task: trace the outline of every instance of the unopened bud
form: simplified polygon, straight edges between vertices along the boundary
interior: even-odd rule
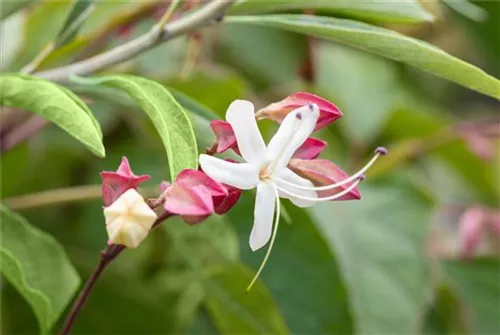
[[[104,212],[107,232],[110,242],[123,245],[129,248],[136,248],[145,238],[157,218],[156,214],[146,203],[141,195],[134,189],[129,189],[124,193],[115,201],[109,206],[104,208]]]

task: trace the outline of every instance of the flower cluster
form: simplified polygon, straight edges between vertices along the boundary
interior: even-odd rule
[[[160,185],[161,196],[146,203],[136,190],[139,184],[149,179],[149,176],[137,176],[133,174],[125,157],[117,172],[101,172],[106,221],[110,242],[135,247],[143,240],[158,218],[153,210],[162,207],[168,215],[178,215],[189,224],[197,224],[213,214],[224,214],[237,203],[242,191],[256,188],[257,192],[254,213],[254,222],[249,241],[252,250],[258,250],[270,242],[269,248],[262,264],[249,288],[253,285],[269,256],[276,236],[280,215],[280,198],[288,199],[298,207],[308,207],[323,201],[361,199],[358,184],[364,179],[364,173],[380,156],[387,153],[386,149],[378,148],[373,158],[357,172],[350,176],[334,163],[325,159],[318,158],[327,145],[324,141],[309,136],[315,131],[325,127],[342,116],[340,110],[330,102],[313,94],[298,92],[279,102],[271,104],[255,113],[253,103],[243,100],[236,100],[227,108],[226,121],[218,120],[212,121],[210,125],[215,135],[215,141],[212,147],[199,157],[200,170],[187,169],[182,171],[171,185],[165,181]],[[269,119],[280,123],[280,128],[266,146],[258,128],[257,120]],[[230,149],[241,157],[241,162],[213,157]]]

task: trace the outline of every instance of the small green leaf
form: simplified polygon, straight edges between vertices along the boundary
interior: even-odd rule
[[[484,21],[488,15],[487,11],[475,4],[467,0],[441,0],[441,2],[450,8],[464,16],[472,20],[477,21]]]
[[[332,0],[328,1],[322,0],[262,1],[247,0],[239,3],[231,8],[229,14],[250,14],[305,10],[313,10],[317,13],[322,14],[344,15],[350,17],[379,22],[406,23],[429,21],[433,19],[433,16],[422,8],[418,1],[412,0],[388,2],[386,1],[356,1]]]
[[[2,243],[0,248],[1,268],[1,273],[17,290],[27,301],[33,309],[39,322],[41,333],[47,333],[62,313],[79,287],[80,281],[79,277],[69,260],[63,248],[55,239],[32,226],[22,217],[10,211],[7,207],[0,205]]]
[[[90,111],[80,99],[65,88],[48,81],[35,77],[22,74],[3,74],[0,78],[0,86],[3,88],[0,91],[0,105],[14,107],[29,110],[46,118],[56,124],[85,145],[95,154],[100,157],[105,157],[105,150],[102,141],[102,133],[98,123],[92,115]]]
[[[64,45],[72,41],[76,36],[79,30],[85,22],[95,7],[92,0],[75,0],[74,4],[72,8],[55,41],[56,48]]]
[[[500,99],[500,81],[494,77],[489,75],[480,69],[459,59],[454,57],[442,50],[425,42],[405,36],[394,31],[351,20],[324,17],[300,15],[271,15],[267,16],[252,16],[228,17],[224,22],[251,24],[274,27],[338,42],[395,60],[415,66],[425,71],[490,96]]]
[[[165,147],[168,158],[171,178],[174,180],[178,173],[184,169],[189,168],[196,169],[198,165],[198,156],[195,136],[191,120],[183,109],[168,90],[163,86],[156,82],[140,77],[128,75],[114,75],[110,76],[91,78],[74,78],[75,81],[81,83],[114,87],[124,91],[145,111],[157,129]]]
[[[253,272],[243,265],[231,265],[215,269],[205,283],[207,296],[206,305],[211,316],[218,330],[223,334],[288,334],[289,332],[277,307],[269,292],[262,283],[257,282],[249,293],[245,295],[245,288],[251,280],[253,276]]]

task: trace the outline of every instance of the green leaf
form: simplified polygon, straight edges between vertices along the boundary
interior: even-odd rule
[[[273,295],[280,309],[291,332],[295,334],[353,334],[353,323],[348,298],[342,276],[335,256],[308,213],[285,200],[281,203],[291,218],[292,223],[288,226],[282,216],[274,248],[258,282],[263,282],[269,289]],[[255,195],[244,193],[236,205],[226,215],[238,231],[240,239],[242,260],[256,271],[262,261],[265,251],[253,252],[250,248],[248,242],[253,223],[253,211],[255,204]],[[250,291],[249,296],[254,292]]]
[[[45,80],[36,77],[20,74],[3,74],[0,78],[0,85],[2,89],[0,93],[0,105],[14,107],[29,110],[46,118],[57,125],[84,144],[95,154],[100,157],[105,157],[105,150],[102,141],[102,134],[99,125],[88,108],[76,95],[69,93],[67,89]]]
[[[1,0],[0,3],[0,20],[2,20],[7,17],[11,15],[29,5],[33,2],[37,1],[39,0],[18,0],[14,1],[10,0]]]
[[[428,292],[428,281],[425,254],[425,239],[432,209],[429,200],[407,183],[391,180],[389,184],[365,185],[360,186],[363,199],[359,201],[341,202],[318,205],[312,208],[324,236],[336,252],[352,306],[357,334],[407,334],[414,333],[418,322],[421,317],[421,309]]]
[[[477,21],[484,21],[488,14],[484,9],[478,6],[467,0],[441,0],[441,2],[450,8],[464,16],[472,20]]]
[[[429,21],[433,19],[433,16],[422,8],[418,1],[411,0],[390,2],[378,1],[352,1],[332,0],[328,1],[322,0],[297,0],[279,1],[275,0],[267,1],[246,0],[239,3],[231,8],[228,14],[249,14],[304,10],[313,10],[317,13],[322,14],[343,15],[360,19],[380,22],[407,23]]]
[[[398,83],[394,64],[386,59],[351,48],[329,42],[319,41],[316,46],[314,63],[316,67],[315,78],[318,89],[323,92],[344,111],[343,121],[340,125],[347,137],[361,143],[367,143],[377,136],[386,122],[392,110],[394,103],[394,98]],[[359,98],[362,91],[363,99]]]
[[[79,30],[85,22],[95,7],[92,0],[75,0],[72,8],[55,41],[55,46],[58,47],[62,46],[72,41],[76,36]]]
[[[212,274],[205,283],[207,296],[206,305],[211,316],[218,330],[223,334],[287,334],[289,333],[276,305],[269,292],[263,284],[257,283],[248,294],[245,294],[245,288],[253,277],[253,273],[249,269],[242,265],[232,265],[223,267],[213,270]]]
[[[7,207],[0,205],[1,219],[1,230],[2,242],[0,250],[1,262],[1,273],[17,290],[27,301],[31,306],[36,315],[42,333],[47,333],[59,317],[72,298],[79,286],[81,280],[69,260],[64,250],[55,239],[32,226],[23,218],[17,214],[10,211]]]
[[[89,84],[107,86],[113,87],[124,91],[144,110],[152,121],[158,132],[163,142],[168,157],[171,179],[174,180],[178,173],[184,169],[189,168],[196,169],[198,165],[198,155],[197,151],[196,140],[190,118],[168,90],[163,86],[156,82],[140,77],[128,75],[114,75],[112,76],[90,78],[75,78],[75,81],[85,84]]]
[[[228,65],[252,81],[256,88],[261,90],[293,84],[297,79],[297,74],[307,58],[307,41],[303,36],[277,29],[247,25],[235,26],[228,26],[222,25],[220,33],[220,62]]]
[[[500,268],[500,261],[497,259],[479,259],[467,262],[449,261],[445,261],[441,264],[448,281],[454,284],[457,290],[458,295],[465,301],[467,309],[470,314],[467,316],[476,334],[500,334],[500,318],[498,318],[498,303],[500,300],[500,282],[499,278]]]
[[[271,15],[267,16],[252,16],[230,17],[224,22],[252,24],[280,28],[295,32],[326,39],[341,43],[386,57],[398,61],[412,65],[430,73],[490,96],[500,99],[500,81],[474,66],[454,57],[442,50],[425,42],[405,36],[394,31],[351,20],[339,19],[324,17],[300,15]]]

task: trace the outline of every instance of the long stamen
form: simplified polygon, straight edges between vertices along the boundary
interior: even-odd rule
[[[344,190],[334,195],[323,198],[316,198],[297,195],[281,187],[277,186],[276,185],[277,189],[283,192],[296,198],[308,201],[319,202],[334,200],[339,198],[347,194],[357,187],[357,186],[364,178],[364,176],[359,176],[357,180],[350,186]]]
[[[275,191],[276,203],[276,208],[274,228],[272,234],[269,246],[264,258],[257,272],[250,283],[245,292],[245,294],[247,294],[253,286],[256,281],[260,275],[271,253],[274,243],[277,232],[280,216],[280,200],[277,188],[273,185],[274,193]]]
[[[319,191],[328,190],[336,188],[344,185],[357,179],[365,173],[376,161],[380,156],[387,154],[387,149],[383,148],[384,147],[380,147],[376,149],[376,153],[372,159],[361,169],[357,172],[349,177],[339,182],[333,184],[322,186],[314,187],[295,184],[280,178],[276,178],[282,183],[293,187],[298,189]]]

